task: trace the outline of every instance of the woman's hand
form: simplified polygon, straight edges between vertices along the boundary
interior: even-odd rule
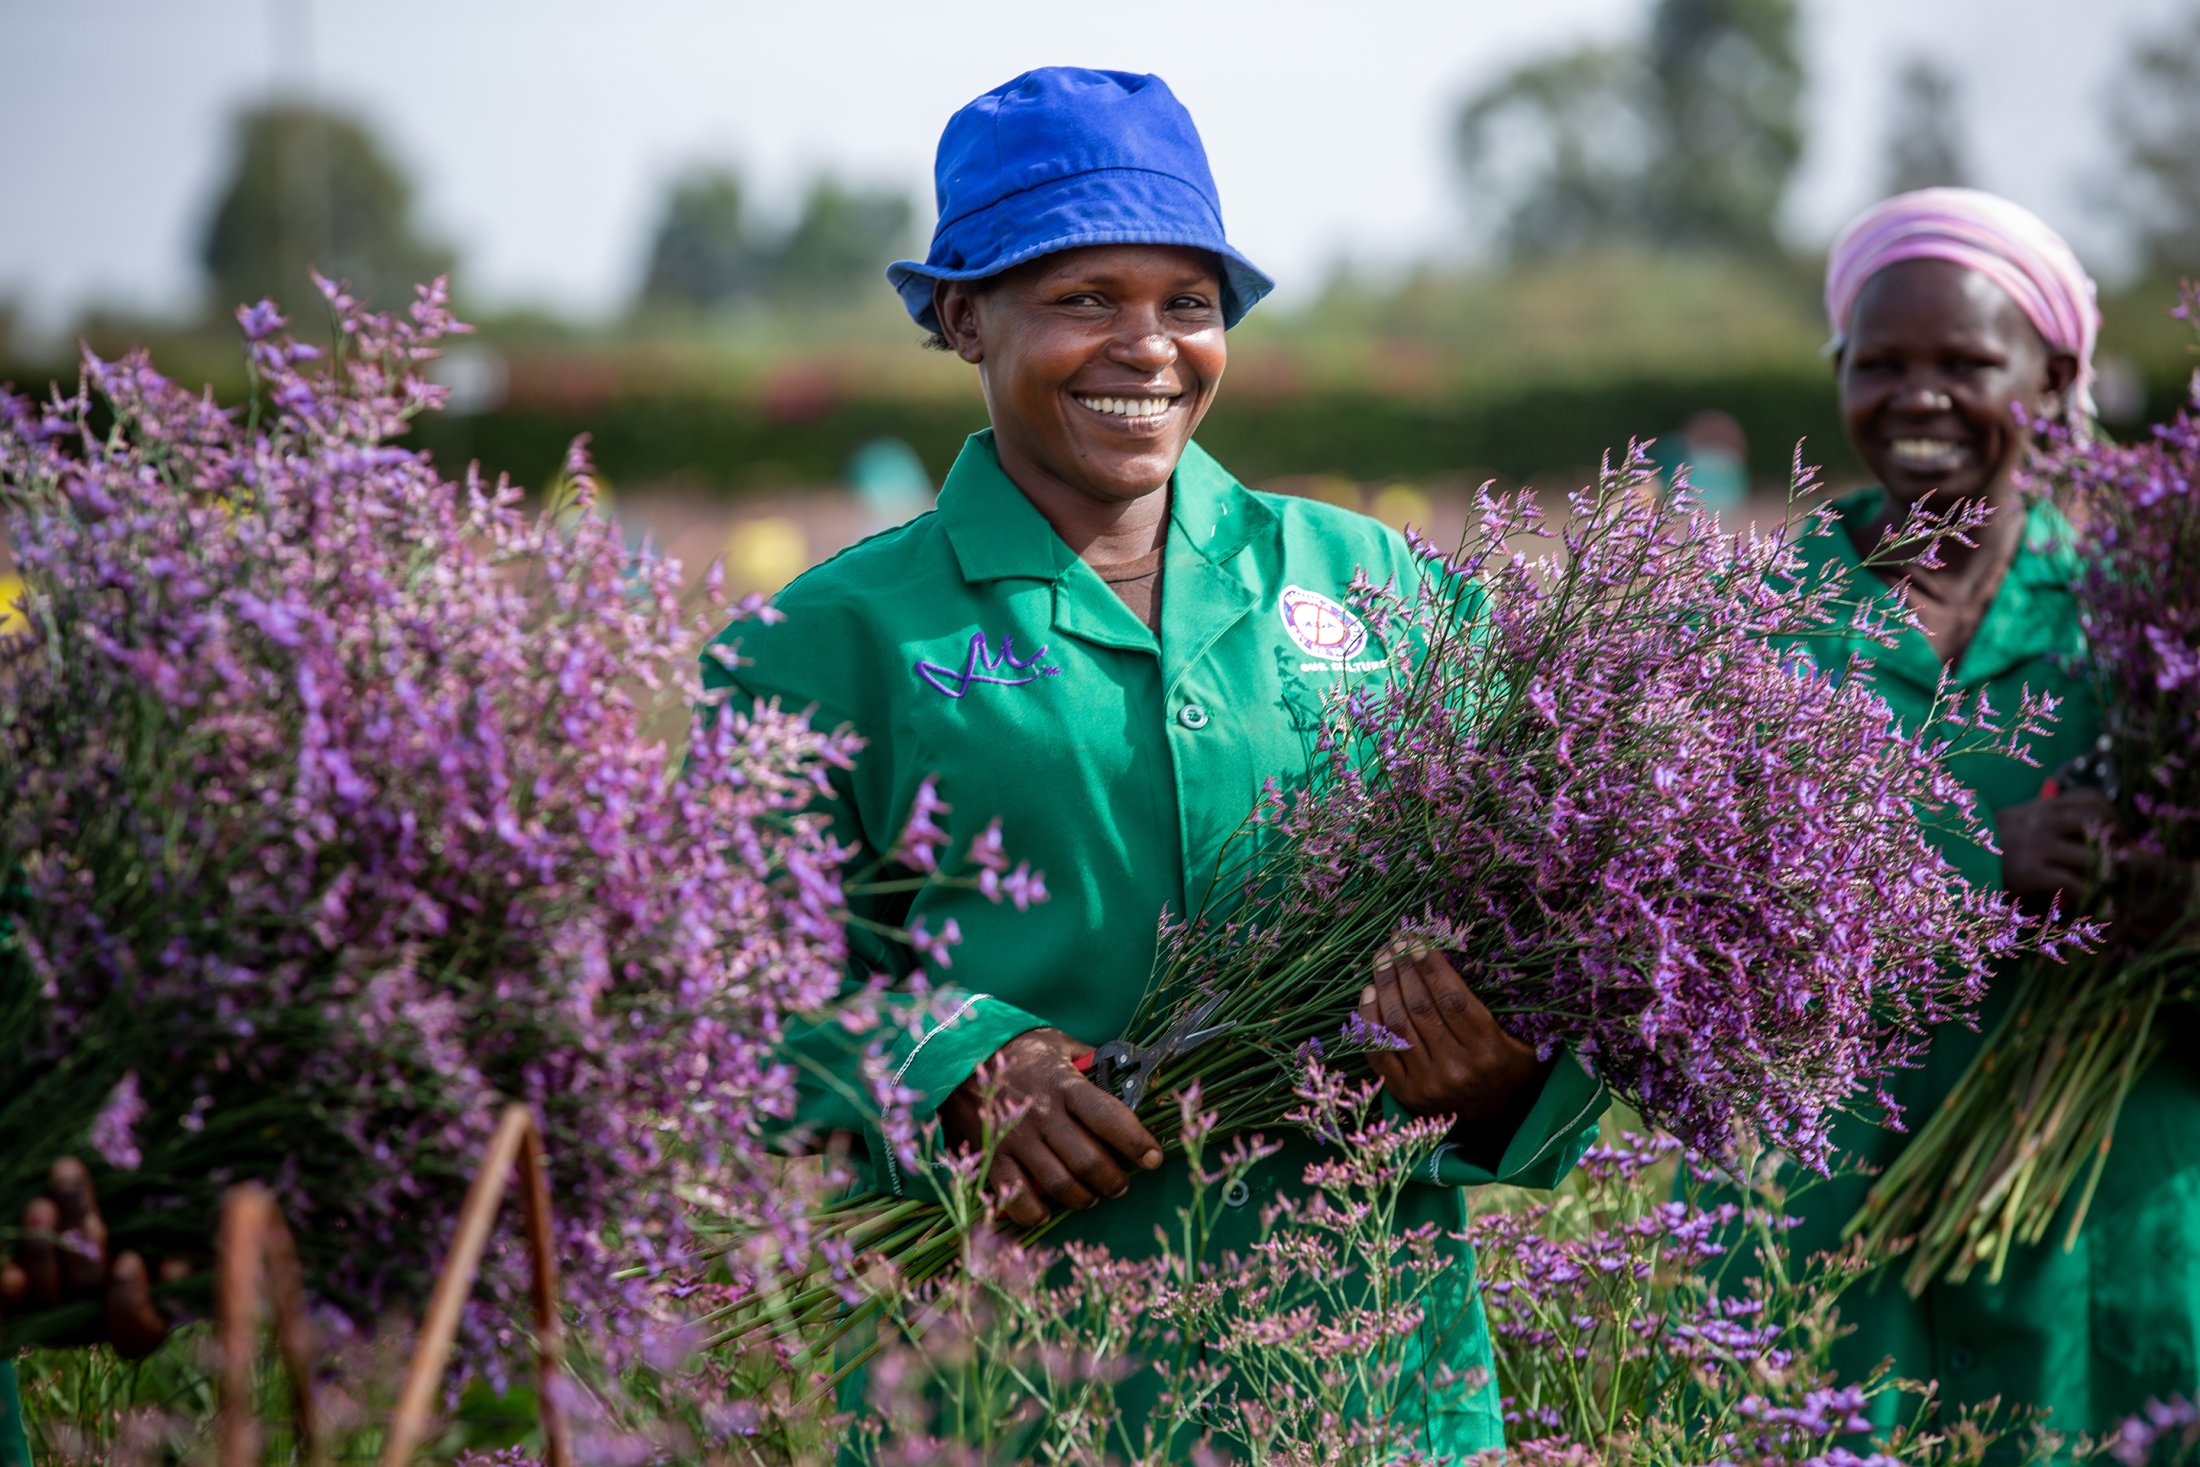
[[[1546,1067],[1537,1060],[1533,1047],[1507,1033],[1442,953],[1393,943],[1374,962],[1374,982],[1363,991],[1359,1013],[1408,1042],[1409,1049],[1373,1054],[1370,1064],[1391,1095],[1408,1111],[1421,1116],[1448,1115],[1456,1118],[1457,1134],[1478,1162],[1490,1163],[1500,1156],[1538,1092]]]
[[[0,1320],[10,1313],[88,1301],[100,1303],[101,1315],[96,1327],[63,1343],[96,1343],[104,1338],[125,1359],[141,1359],[155,1351],[169,1334],[170,1323],[152,1301],[150,1276],[144,1262],[134,1251],[109,1258],[108,1235],[87,1170],[81,1163],[66,1157],[53,1165],[47,1194],[26,1205],[14,1256],[0,1260]],[[174,1260],[162,1266],[164,1282],[181,1276],[186,1266]]]
[[[1128,1190],[1131,1166],[1151,1171],[1162,1163],[1161,1146],[1121,1101],[1093,1084],[1073,1063],[1090,1048],[1058,1030],[1042,1027],[1014,1038],[942,1104],[938,1113],[950,1142],[973,1150],[982,1143],[986,1102],[1021,1117],[997,1142],[988,1177],[1002,1214],[1020,1226],[1036,1226],[1049,1216],[1049,1203],[1080,1210]]]
[[[1995,819],[2003,855],[2003,887],[2013,896],[2038,903],[2059,896],[2066,912],[2103,878],[2100,835],[2113,820],[2113,808],[2099,792],[2082,788],[1996,810]]]

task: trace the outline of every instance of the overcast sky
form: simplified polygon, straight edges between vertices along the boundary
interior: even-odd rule
[[[94,299],[160,311],[189,303],[198,285],[194,256],[234,110],[278,85],[362,112],[419,183],[426,221],[458,246],[468,286],[480,297],[592,315],[616,308],[634,288],[651,219],[667,178],[695,160],[738,162],[769,204],[821,165],[929,195],[931,151],[946,115],[971,97],[1033,65],[1067,63],[1161,72],[1191,108],[1208,142],[1234,241],[1283,282],[1278,302],[1305,297],[1340,256],[1374,267],[1455,247],[1463,205],[1446,170],[1447,121],[1460,99],[1510,65],[1551,48],[1638,31],[1648,0],[1181,0],[1170,6],[1081,6],[1029,0],[771,0],[0,0],[0,292],[51,328]],[[2134,32],[2158,28],[2191,0],[1805,0],[1811,151],[1789,206],[1791,235],[1816,243],[1874,195],[1890,75],[1904,57],[1930,53],[1962,77],[1977,180],[2044,212],[2100,267],[2114,267],[2113,235],[2087,205],[2086,174],[2103,159],[2102,94]]]

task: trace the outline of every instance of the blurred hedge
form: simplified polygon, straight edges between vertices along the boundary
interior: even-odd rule
[[[1340,474],[1359,480],[1493,477],[1509,483],[1575,475],[1631,436],[1668,433],[1696,411],[1715,408],[1732,414],[1749,434],[1753,471],[1762,480],[1781,481],[1797,440],[1807,438],[1810,457],[1844,474],[1849,468],[1829,374],[1823,368],[1574,384],[1542,382],[1428,397],[1345,390],[1223,393],[1197,436],[1240,477],[1255,482],[1302,474]],[[443,459],[474,458],[526,485],[540,484],[555,470],[573,436],[588,431],[599,468],[612,482],[629,486],[672,484],[723,492],[837,483],[852,451],[868,438],[893,435],[913,445],[937,481],[969,433],[985,424],[975,385],[961,398],[833,396],[792,411],[768,397],[717,397],[695,392],[604,399],[582,406],[513,406],[469,417],[445,414],[424,424],[420,438]]]
[[[1293,476],[1340,475],[1359,481],[1430,480],[1571,483],[1632,435],[1667,435],[1700,410],[1724,410],[1744,427],[1759,489],[1783,483],[1797,440],[1836,483],[1858,476],[1838,418],[1817,300],[1818,264],[1618,251],[1559,258],[1501,272],[1430,267],[1369,284],[1342,275],[1296,311],[1265,307],[1234,331],[1228,382],[1199,438],[1240,476],[1259,484]],[[880,435],[907,440],[937,480],[984,413],[970,369],[949,355],[918,350],[915,332],[882,289],[841,304],[593,330],[523,317],[482,319],[480,335],[456,343],[438,369],[489,410],[430,417],[419,436],[450,467],[474,458],[532,488],[553,478],[574,435],[591,433],[598,464],[613,484],[726,493],[839,484],[856,447]],[[2104,300],[2104,340],[2146,381],[2144,421],[2157,421],[2181,401],[2194,361],[2191,329],[2166,315],[2173,284],[2142,281]],[[234,400],[244,386],[234,325],[192,328],[97,316],[82,332],[105,355],[142,341],[165,372]],[[69,361],[7,363],[31,348],[0,327],[0,379],[28,385],[77,375]]]
[[[1240,477],[1257,484],[1289,476],[1335,474],[1361,481],[1458,479],[1571,484],[1632,435],[1666,435],[1699,410],[1731,413],[1749,435],[1751,471],[1761,489],[1782,484],[1796,443],[1838,483],[1861,473],[1843,438],[1829,366],[1790,361],[1743,370],[1469,384],[1406,393],[1294,381],[1283,375],[1232,377],[1198,438]],[[419,440],[450,468],[473,458],[533,489],[555,477],[571,439],[587,432],[600,470],[615,485],[732,494],[838,484],[857,445],[888,435],[911,443],[937,481],[984,416],[974,382],[961,391],[866,392],[863,373],[795,368],[717,392],[678,376],[647,381],[600,362],[587,372],[586,390],[519,391],[493,412],[432,415],[419,428]],[[2148,377],[2146,421],[2159,420],[2183,398],[2185,378],[2158,371]],[[0,380],[24,386],[54,379],[56,369],[0,365]],[[215,384],[225,398],[242,386]]]
[[[1222,392],[1198,439],[1240,477],[1256,484],[1294,475],[1339,474],[1361,481],[1494,478],[1502,482],[1570,483],[1630,437],[1668,434],[1699,410],[1731,413],[1749,436],[1751,473],[1761,488],[1782,484],[1796,444],[1838,484],[1862,473],[1845,441],[1829,367],[1808,366],[1583,383],[1533,382],[1426,397],[1347,390]],[[549,478],[575,434],[589,431],[599,468],[617,485],[676,485],[721,493],[838,483],[852,451],[868,438],[893,435],[914,446],[937,482],[969,433],[985,424],[975,385],[960,398],[832,395],[791,410],[773,399],[684,393],[601,400],[584,407],[512,407],[472,417],[443,416],[424,425],[422,440],[448,461],[473,457],[531,487]],[[2163,418],[2182,397],[2183,380],[2149,380],[2147,422]]]

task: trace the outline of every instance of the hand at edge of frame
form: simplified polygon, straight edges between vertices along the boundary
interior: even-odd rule
[[[148,1356],[165,1341],[172,1326],[152,1300],[152,1278],[142,1258],[133,1250],[109,1257],[107,1230],[87,1168],[74,1158],[63,1158],[52,1165],[47,1194],[27,1203],[21,1218],[21,1234],[13,1256],[0,1257],[0,1318],[27,1309],[45,1309],[82,1301],[96,1301],[102,1306],[98,1322],[89,1332],[56,1343],[75,1344],[111,1343],[121,1357],[134,1361]],[[173,1282],[189,1272],[186,1262],[171,1259],[161,1263],[161,1282]]]
[[[988,1177],[1001,1215],[1027,1228],[1045,1222],[1053,1205],[1082,1211],[1127,1190],[1132,1169],[1151,1170],[1161,1166],[1161,1145],[1120,1100],[1093,1084],[1073,1062],[1091,1048],[1059,1030],[1043,1027],[1012,1038],[978,1072],[952,1092],[938,1110],[943,1129],[951,1144],[974,1150],[983,1140],[985,1104],[1023,1113],[1015,1125],[998,1138]]]
[[[1374,981],[1363,990],[1360,1014],[1407,1041],[1409,1048],[1370,1056],[1371,1067],[1400,1106],[1419,1116],[1449,1115],[1456,1120],[1453,1138],[1476,1164],[1494,1168],[1537,1096],[1550,1065],[1537,1059],[1534,1047],[1507,1032],[1444,955],[1424,946],[1394,941],[1374,961]]]

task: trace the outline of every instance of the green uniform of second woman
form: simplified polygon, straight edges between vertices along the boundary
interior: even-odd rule
[[[1853,653],[1871,660],[1878,689],[1908,727],[1929,719],[1941,677],[2007,713],[2027,688],[2062,700],[2051,733],[2031,743],[2036,767],[1999,757],[1973,757],[1958,769],[1994,830],[1999,852],[1952,840],[1945,854],[1967,877],[2037,903],[2081,891],[2091,860],[2084,831],[2100,810],[2081,795],[2042,796],[2048,775],[2094,746],[2101,711],[2086,669],[2068,524],[2051,504],[2024,502],[2012,480],[2025,440],[2012,409],[2040,419],[2083,410],[2092,338],[2091,286],[2059,240],[2016,205],[1968,190],[1929,190],[1888,201],[1850,227],[1829,262],[1828,306],[1836,328],[1842,400],[1851,440],[1884,487],[1841,501],[1835,533],[1804,542],[1814,566],[1835,566],[1857,599],[1892,597],[1891,580],[1906,581],[1923,624],[1884,648],[1860,642],[1815,653],[1837,666]],[[1943,1411],[1999,1400],[2005,1408],[2038,1408],[2063,1433],[2105,1432],[2155,1399],[2200,1394],[2200,1029],[2188,1011],[2170,1017],[2173,1038],[2127,1099],[2104,1176],[2074,1249],[2064,1251],[2060,1224],[2040,1246],[2013,1250],[2000,1283],[1937,1284],[1912,1300],[1895,1259],[1843,1295],[1840,1316],[1854,1331],[1835,1351],[1840,1378],[1853,1381],[1890,1356],[1898,1376],[1939,1382]],[[1947,547],[1944,566],[1864,567],[1863,557],[1914,505],[1983,499],[1996,515],[1973,548]],[[2006,986],[1990,994],[1978,1032],[1951,1025],[1937,1031],[1923,1067],[1895,1075],[1889,1087],[1914,1124],[1932,1113],[1978,1053],[2010,998]],[[1793,1255],[1837,1247],[1867,1183],[1854,1177],[1802,1193]],[[1907,1141],[1906,1135],[1853,1123],[1836,1136],[1866,1166],[1884,1165]],[[1894,1423],[1898,1399],[1880,1397],[1881,1425]]]

